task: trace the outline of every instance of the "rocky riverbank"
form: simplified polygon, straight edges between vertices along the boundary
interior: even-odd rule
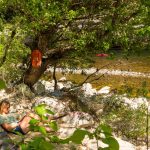
[[[35,93],[32,93],[28,87],[26,85],[22,84],[15,87],[10,90],[1,90],[0,93],[0,100],[6,99],[10,101],[11,105],[11,113],[13,113],[24,114],[30,110],[35,106],[41,104],[45,104],[55,113],[54,117],[62,116],[65,115],[62,118],[57,120],[57,121],[59,128],[58,133],[57,133],[60,138],[64,138],[70,136],[74,132],[76,128],[84,128],[90,131],[94,130],[96,128],[97,124],[94,120],[93,116],[89,113],[80,111],[80,109],[75,111],[76,110],[72,111],[72,107],[70,107],[70,100],[65,95],[66,92],[62,90],[64,87],[69,88],[70,88],[74,85],[72,83],[68,81],[63,77],[63,78],[59,80],[58,85],[58,90],[54,92],[53,86],[54,88],[54,81],[49,81],[51,82],[45,81],[43,80],[38,82],[35,86]],[[104,104],[100,104],[93,101],[92,102],[92,97],[98,95],[102,97],[102,99],[107,99],[112,96],[113,92],[112,94],[109,87],[103,87],[103,88],[99,90],[93,89],[91,84],[87,83],[75,91],[80,100],[89,107],[89,106],[94,110],[96,115],[100,117],[105,108]],[[124,96],[121,98],[121,102],[130,107],[133,109],[138,109],[138,106],[139,107],[144,104],[144,105],[148,106],[148,102],[146,99],[142,98],[130,99]],[[102,146],[103,144],[104,148],[106,145],[100,141],[96,142],[98,141],[96,139],[92,139],[92,140],[87,137],[83,140],[82,144],[77,146],[77,149],[84,150],[96,150],[97,148],[97,143]],[[128,142],[116,137],[117,141],[118,141],[120,146],[120,150],[135,150],[139,148],[132,144]],[[64,149],[70,149],[69,145],[64,145]],[[140,147],[141,149],[145,147]]]

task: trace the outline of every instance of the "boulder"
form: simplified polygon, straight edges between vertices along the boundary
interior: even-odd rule
[[[20,94],[21,94],[25,97],[27,97],[31,99],[35,97],[35,95],[27,85],[22,83],[22,84],[17,85],[16,88]]]
[[[91,84],[89,83],[84,83],[81,89],[81,91],[82,89],[86,97],[87,96],[92,96],[96,94],[97,94],[97,93],[96,89],[93,89]]]
[[[40,82],[38,82],[33,86],[34,90],[37,95],[41,95],[45,93],[45,85],[43,84],[39,81]]]

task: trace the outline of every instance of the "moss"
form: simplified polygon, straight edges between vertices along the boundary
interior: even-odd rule
[[[134,56],[127,58],[129,59],[122,58],[119,56],[113,59],[109,59],[97,57],[93,58],[95,60],[95,64],[94,62],[93,67],[99,68],[99,69],[107,64],[110,64],[106,67],[105,68],[109,69],[113,69],[117,70],[116,69],[128,71],[132,71],[145,73],[149,73],[150,67],[150,57],[148,56],[134,57]]]
[[[106,86],[110,86],[111,88],[111,90],[116,91],[121,94],[126,92],[130,93],[129,95],[134,97],[138,95],[138,89],[142,87],[142,84],[144,80],[147,84],[147,89],[150,90],[150,79],[141,77],[130,77],[118,75],[117,76],[113,75],[104,75],[99,79],[92,82],[91,81],[92,86],[98,90],[103,87]],[[104,68],[111,69],[118,69],[122,70],[140,72],[145,73],[149,73],[150,67],[150,60],[149,62],[150,57],[147,55],[148,56],[143,56],[139,57],[135,56],[130,56],[127,61],[127,59],[122,58],[119,56],[111,60],[109,59],[97,57],[93,57],[93,60],[95,60],[95,62],[93,65],[93,67],[99,68],[99,69],[107,64],[110,64]],[[73,74],[69,73],[67,74],[57,73],[56,76],[57,79],[59,79],[64,76],[65,76],[67,80],[69,80],[75,84],[79,84],[83,82],[86,78],[88,76],[79,74]],[[47,80],[51,80],[52,78],[52,74],[50,73],[47,74],[42,77]],[[86,81],[89,82],[94,79],[99,77],[97,76],[95,76]],[[149,95],[150,97],[150,93],[148,93]]]

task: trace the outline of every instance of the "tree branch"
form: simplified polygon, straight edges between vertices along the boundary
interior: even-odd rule
[[[83,82],[78,85],[71,88],[70,90],[74,90],[72,89],[80,87],[85,83],[88,83],[86,81],[92,77],[94,75],[101,69],[106,67],[110,65],[112,63],[109,63],[103,66],[99,69],[98,69],[93,73],[86,77],[86,78]],[[103,76],[104,74],[99,77],[99,78]],[[92,80],[90,82],[95,80],[95,79]],[[97,78],[96,81],[97,80],[98,80]]]
[[[53,76],[54,82],[54,91],[58,90],[57,89],[57,82],[56,73],[56,69],[57,63],[55,63],[54,66]]]

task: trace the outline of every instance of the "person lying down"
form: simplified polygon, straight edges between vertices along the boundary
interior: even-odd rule
[[[10,103],[8,101],[4,100],[0,102],[0,125],[5,131],[10,132],[16,134],[18,132],[24,135],[28,133],[30,130],[29,125],[30,127],[30,123],[29,123],[32,118],[39,120],[40,120],[39,116],[35,114],[30,112],[28,113],[22,118],[18,121],[14,116],[13,118],[10,114],[9,116]],[[50,132],[51,130],[51,128],[47,127],[45,128],[47,132]]]

